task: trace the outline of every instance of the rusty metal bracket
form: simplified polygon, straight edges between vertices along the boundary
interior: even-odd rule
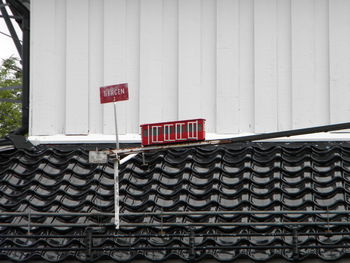
[[[327,220],[327,230],[325,232],[328,234],[325,236],[330,237],[332,233],[332,232],[330,228],[330,221],[329,212],[329,208],[327,204],[326,208]]]

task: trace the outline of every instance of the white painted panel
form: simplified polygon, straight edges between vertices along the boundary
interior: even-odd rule
[[[200,107],[201,117],[206,119],[206,128],[207,132],[215,132],[216,118],[216,52],[216,23],[217,17],[216,4],[217,0],[203,0],[202,3],[201,26],[202,27],[201,34],[201,83],[200,87],[201,91],[200,102]]]
[[[117,103],[119,134],[138,133],[140,123],[159,121],[203,117],[207,119],[207,131],[225,134],[253,132],[265,132],[347,121],[350,109],[348,101],[350,81],[349,73],[350,49],[350,3],[346,0],[130,0],[80,0],[76,1],[54,0],[32,0],[31,57],[31,110],[30,135],[76,134],[97,133],[114,134],[113,104],[99,105],[98,90],[99,86],[128,82],[130,99],[126,102]]]
[[[140,123],[158,122],[163,120],[162,111],[162,41],[162,0],[152,0],[150,1],[141,1],[140,20],[140,69]]]
[[[276,0],[261,0],[255,1],[254,8],[254,38],[255,72],[254,76],[255,88],[255,132],[259,133],[273,131],[277,130],[277,53],[277,30],[276,21],[277,15],[276,4]]]
[[[239,38],[239,85],[240,89],[239,94],[239,132],[254,132],[254,69],[254,0],[240,0],[239,5],[240,5],[239,20],[240,27]]]
[[[330,3],[330,22],[329,26],[330,34],[330,99],[331,103],[330,116],[332,123],[345,122],[350,121],[350,73],[350,34],[349,36],[350,28],[350,1],[344,0],[332,0]]]
[[[84,0],[78,0],[74,1],[67,1],[66,32],[66,115],[66,121],[65,134],[88,134],[88,109],[89,105],[88,100],[88,43],[89,2]]]
[[[54,107],[54,112],[51,119],[56,119],[56,124],[58,129],[54,134],[63,134],[65,130],[65,119],[66,99],[65,95],[66,77],[66,55],[62,55],[66,53],[66,0],[56,0],[55,5],[56,9],[55,18],[55,74],[53,86],[55,91],[52,95],[55,99]]]
[[[278,130],[288,130],[292,128],[292,91],[291,87],[292,83],[291,66],[291,0],[278,0],[276,4],[277,4],[277,67],[278,76],[277,79],[278,92],[277,105]]]
[[[313,30],[314,22],[313,0],[297,1],[293,0],[292,4],[292,74],[293,78],[292,83],[293,96],[292,101],[292,114],[293,128],[297,128],[311,126],[314,118],[313,114],[314,110],[313,111],[314,79],[314,60],[313,62],[314,54],[314,34]]]
[[[308,127],[327,123],[329,118],[328,108],[328,74],[327,70],[328,52],[328,34],[327,25],[328,21],[327,12],[328,7],[325,2],[309,0],[292,1],[292,50],[293,102],[293,128]]]
[[[126,71],[126,5],[125,0],[105,0],[104,3],[104,78],[104,85],[111,85],[128,82]],[[113,103],[108,103],[103,106],[103,127],[104,134],[115,134],[115,126],[113,108]],[[117,102],[118,130],[119,134],[126,134],[126,101]]]
[[[178,0],[163,0],[162,37],[162,102],[162,113],[163,119],[168,120],[178,120]]]
[[[239,133],[239,93],[240,89],[239,84],[240,77],[239,76],[239,18],[239,1],[224,0],[217,2],[217,70],[216,107],[217,111],[216,122],[216,131],[220,133]]]
[[[129,85],[129,101],[125,102],[127,109],[127,116],[128,116],[126,120],[127,124],[126,133],[139,133],[139,101],[140,71],[140,15],[140,0],[128,0],[126,3],[126,51],[127,56],[126,60],[127,70],[127,78]]]
[[[319,0],[314,3],[315,9],[315,54],[315,86],[317,90],[316,95],[315,107],[316,109],[316,116],[315,125],[321,125],[330,123],[330,79],[329,56],[329,0]]]
[[[90,0],[89,11],[89,76],[88,74],[89,85],[89,133],[96,134],[103,132],[103,108],[100,101],[99,87],[103,86],[103,26],[103,16],[104,12],[103,7],[103,2],[99,0]]]
[[[31,98],[30,109],[30,134],[45,135],[62,134],[64,125],[64,114],[65,94],[64,90],[65,84],[65,57],[61,55],[65,53],[65,1],[45,0],[38,0],[31,3],[31,12],[32,16],[31,23],[31,73],[30,94]]]
[[[179,119],[188,119],[201,117],[202,113],[200,108],[201,86],[201,4],[201,0],[179,0],[179,80],[178,95],[179,101],[178,115]]]

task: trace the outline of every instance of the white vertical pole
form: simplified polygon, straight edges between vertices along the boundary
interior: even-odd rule
[[[116,158],[114,162],[114,187],[115,207],[115,225],[116,229],[119,229],[119,166],[118,168],[119,158],[117,154],[116,153]],[[115,123],[116,143],[116,149],[119,149],[118,130],[117,127],[117,119],[116,106],[116,102],[114,102],[114,111]]]
[[[119,166],[118,168],[119,160],[118,156],[116,153],[116,158],[114,162],[114,189],[115,195],[114,193],[115,201],[114,207],[115,209],[115,221],[114,219],[116,229],[119,229]]]
[[[114,102],[114,111],[115,125],[116,141],[116,149],[119,149],[119,143],[118,134],[117,119],[116,104],[116,102]]]

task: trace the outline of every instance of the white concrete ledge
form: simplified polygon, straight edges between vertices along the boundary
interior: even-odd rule
[[[92,134],[86,135],[65,135],[59,134],[61,135],[39,136],[29,136],[28,139],[31,143],[35,145],[44,144],[83,144],[104,143],[115,143],[116,139],[115,135]],[[119,135],[119,139],[120,143],[140,143],[141,139],[140,135],[136,134],[128,134],[124,135]]]
[[[115,143],[115,135],[89,134],[91,135],[61,135],[39,136],[29,136],[29,141],[35,145],[44,144],[74,144]],[[276,142],[290,142],[313,141],[350,141],[350,132],[330,132],[328,133],[319,133],[303,135],[288,137],[284,137],[266,140],[261,141]],[[221,134],[207,133],[206,138],[208,140],[222,139],[238,137],[252,135],[247,133],[243,134]],[[139,134],[126,134],[124,135],[119,135],[120,143],[141,143],[141,138]]]

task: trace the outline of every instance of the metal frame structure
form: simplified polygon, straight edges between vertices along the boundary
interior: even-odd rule
[[[114,217],[115,213],[79,213],[33,212],[29,211],[27,212],[6,212],[1,214],[4,216],[26,216],[30,222],[21,224],[3,223],[0,227],[8,227],[13,228],[20,227],[29,229],[27,234],[2,235],[2,238],[17,239],[56,239],[78,238],[84,240],[82,247],[40,247],[41,251],[73,252],[83,252],[89,258],[101,251],[132,251],[136,252],[141,251],[184,251],[189,254],[191,258],[196,258],[196,251],[211,251],[209,250],[233,252],[237,250],[251,250],[255,251],[268,249],[278,251],[287,251],[292,254],[293,260],[297,260],[302,257],[306,250],[323,249],[349,249],[350,245],[342,242],[335,243],[311,245],[301,241],[299,237],[303,238],[307,237],[311,238],[350,235],[349,230],[341,231],[332,231],[329,226],[350,226],[350,221],[331,221],[327,218],[325,221],[319,222],[258,222],[202,223],[165,223],[162,221],[159,223],[120,223],[120,231],[126,230],[131,227],[141,227],[162,228],[168,226],[174,226],[181,227],[184,231],[175,233],[167,233],[164,230],[153,233],[149,232],[145,233],[127,233],[119,232],[102,234],[105,227],[113,227],[115,223],[89,224],[34,224],[30,223],[31,216],[101,216]],[[284,214],[317,215],[325,214],[328,215],[349,215],[349,210],[320,210],[306,211],[302,210],[268,211],[258,210],[260,211],[205,211],[159,212],[127,213],[120,214],[121,217],[126,216],[152,216],[175,215],[246,215],[269,214],[284,215]],[[161,246],[138,246],[126,244],[109,247],[95,247],[93,240],[103,238],[115,239],[126,238],[136,238],[151,238],[153,237],[165,239],[178,238],[188,238],[188,243],[173,247]],[[256,232],[252,231],[240,233],[227,233],[223,232],[209,233],[195,233],[196,227],[204,227],[223,226],[254,226],[283,227],[283,231],[267,233]],[[268,236],[284,238],[291,237],[292,243],[285,242],[279,245],[268,245],[264,244],[251,246],[237,243],[243,238],[264,237]],[[83,232],[72,235],[62,235],[58,234],[50,235],[38,235],[32,233],[32,229],[42,227],[67,227],[84,228]],[[208,245],[198,244],[195,239],[197,236],[202,237],[219,237],[232,238],[232,245]],[[26,252],[37,251],[36,247],[1,247],[0,251],[15,251]],[[308,226],[318,226],[325,227],[326,230],[314,232],[307,232],[304,228]]]
[[[6,9],[7,4],[2,0],[0,0],[0,7],[1,17],[3,17],[7,27],[10,33],[10,36],[8,37],[11,37],[16,47],[18,53],[21,59],[23,59],[23,52],[22,54],[23,47],[20,40],[19,39],[16,31],[14,27],[11,19],[17,19],[21,17],[15,16],[9,16],[9,15]]]
[[[313,210],[309,211],[303,210],[283,210],[279,211],[273,210],[264,210],[238,211],[234,210],[232,211],[180,211],[168,212],[164,211],[158,212],[148,212],[126,213],[120,213],[120,216],[166,216],[177,215],[181,216],[194,215],[269,215],[267,214],[280,215],[290,214],[297,215],[318,215],[322,214],[333,215],[350,215],[350,210]],[[113,217],[115,213],[91,212],[75,212],[77,213],[67,212],[62,213],[56,212],[38,212],[28,211],[26,212],[1,212],[1,216],[26,216],[30,214],[32,216],[58,216],[56,217],[65,216],[109,216]]]
[[[198,226],[247,226],[248,223],[251,226],[313,226],[317,225],[324,226],[350,226],[350,217],[348,221],[329,221],[329,215],[344,215],[349,216],[349,210],[316,210],[310,211],[298,210],[270,211],[258,210],[256,211],[191,211],[165,212],[166,211],[155,212],[120,213],[118,217],[123,217],[130,216],[134,217],[151,216],[159,217],[166,216],[174,216],[207,215],[211,216],[228,215],[300,215],[323,215],[327,216],[326,221],[315,221],[311,222],[307,221],[295,221],[291,222],[287,221],[275,222],[271,221],[263,222],[216,222],[206,223],[208,222],[194,223],[162,222],[158,223],[120,223],[120,227],[126,228],[129,227],[148,227],[171,226],[185,227]],[[34,212],[30,210],[26,212],[1,212],[1,216],[17,216],[26,217],[29,221],[26,223],[0,223],[0,227],[72,227],[90,227],[113,226],[115,223],[80,223],[76,224],[58,223],[52,223],[48,224],[42,223],[32,223],[31,218],[36,216],[59,217],[67,216],[102,217],[114,217],[116,213],[89,212],[91,213],[76,213],[40,212]]]
[[[22,126],[16,130],[11,133],[18,135],[24,135],[28,133],[29,125],[29,67],[30,47],[29,49],[30,41],[30,12],[28,7],[29,3],[29,0],[7,0],[4,3],[4,0],[0,0],[0,10],[1,14],[0,18],[3,18],[10,33],[17,50],[22,62],[22,92]],[[23,33],[22,41],[19,40],[17,33],[14,28],[13,24],[14,20],[18,23]],[[9,15],[5,7],[8,6],[13,14],[13,16]],[[17,89],[21,88],[21,87],[8,87],[5,89]],[[8,101],[15,103],[20,103],[20,101]]]

